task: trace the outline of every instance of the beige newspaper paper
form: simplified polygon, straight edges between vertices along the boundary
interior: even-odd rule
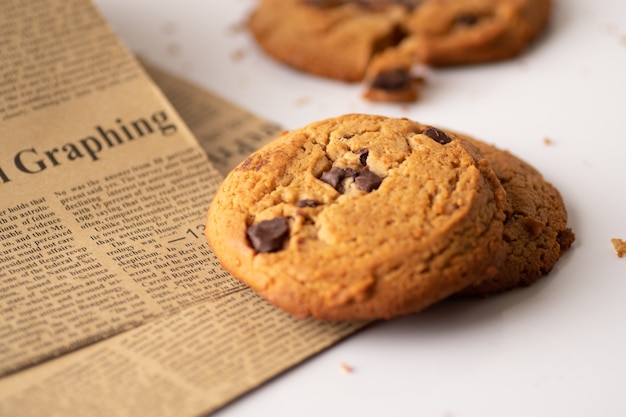
[[[0,416],[160,415],[191,416],[207,414],[261,383],[362,327],[363,323],[327,323],[297,320],[273,308],[222,270],[203,238],[205,212],[222,176],[253,149],[270,139],[278,128],[184,82],[155,70],[150,72],[177,105],[177,112],[133,57],[120,44],[92,4],[84,0],[3,0],[0,4],[0,304]],[[183,116],[208,152],[211,163],[178,113]]]

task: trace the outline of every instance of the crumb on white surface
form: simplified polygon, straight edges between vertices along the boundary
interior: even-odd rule
[[[161,30],[163,34],[168,35],[174,35],[178,30],[178,25],[176,22],[172,21],[167,21],[161,26]]]
[[[296,100],[294,104],[299,107],[308,105],[311,101],[311,97],[301,97]]]
[[[543,140],[543,143],[546,145],[551,145],[553,143],[551,139],[549,137],[545,137]]]
[[[348,374],[352,373],[354,371],[353,367],[346,363],[342,363],[340,366],[341,371]]]
[[[180,54],[182,50],[182,45],[177,42],[172,42],[167,45],[167,54],[171,56],[175,56],[180,55]]]
[[[614,238],[610,240],[616,252],[618,257],[623,258],[621,257],[626,257],[626,241],[623,240],[618,238]]]
[[[242,48],[241,48],[234,50],[231,54],[231,59],[234,61],[238,61],[244,58],[246,54],[246,51]]]
[[[241,33],[246,31],[247,25],[246,20],[241,20],[243,21],[239,21],[232,24],[228,27],[228,32],[232,34],[236,34]]]

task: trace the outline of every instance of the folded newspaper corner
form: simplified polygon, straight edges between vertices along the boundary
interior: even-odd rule
[[[203,238],[205,213],[223,174],[278,132],[278,127],[160,70],[144,67],[122,46],[93,4],[86,0],[3,0],[0,4],[0,324],[0,416],[156,415],[185,417],[209,414],[237,397],[363,327],[366,323],[328,323],[298,320],[276,310],[224,271]]]

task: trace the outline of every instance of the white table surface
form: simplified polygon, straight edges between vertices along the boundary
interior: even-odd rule
[[[218,412],[217,416],[430,416],[434,417],[625,416],[626,412],[626,258],[618,259],[609,239],[626,237],[626,2],[620,0],[557,0],[551,27],[545,37],[522,57],[505,63],[432,71],[422,100],[412,105],[371,104],[361,99],[362,85],[347,85],[301,74],[274,62],[257,49],[241,25],[255,0],[96,0],[103,14],[130,49],[151,61],[209,89],[256,114],[292,129],[319,119],[349,112],[363,112],[405,117],[462,131],[510,150],[536,167],[562,192],[578,240],[549,276],[532,287],[484,300],[442,303],[423,313],[374,325],[271,381]],[[354,368],[350,374],[340,370],[344,363]]]

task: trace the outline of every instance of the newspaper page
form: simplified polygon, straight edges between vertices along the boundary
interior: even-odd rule
[[[173,108],[149,80],[141,66],[118,43],[94,7],[81,0],[8,0],[1,2],[2,52],[2,99],[0,107],[0,185],[3,197],[0,207],[0,317],[0,376],[7,374],[124,331],[199,300],[238,290],[240,286],[231,280],[219,281],[220,270],[209,268],[219,263],[206,249],[194,250],[202,234],[202,216],[222,176],[207,163],[203,153]],[[200,271],[208,271],[210,278],[197,279]],[[217,279],[220,285],[208,285]]]
[[[221,269],[203,238],[204,216],[221,177],[177,112],[146,74],[141,65],[123,48],[92,4],[84,0],[5,0],[0,3],[0,211],[0,415],[204,415],[365,325],[361,323],[327,323],[297,320],[273,308]],[[245,154],[273,136],[278,128],[157,70],[152,75],[172,91],[186,91],[174,98],[204,139],[211,159],[225,173]]]

